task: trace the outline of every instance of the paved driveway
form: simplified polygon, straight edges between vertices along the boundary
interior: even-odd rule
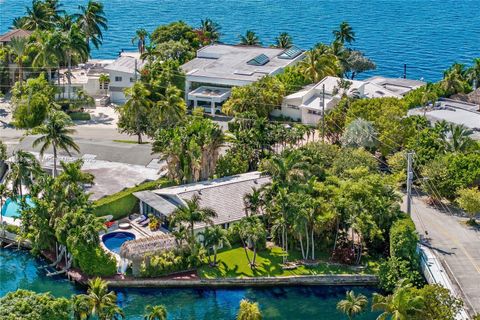
[[[460,287],[460,292],[463,293],[466,306],[474,314],[480,313],[480,230],[469,227],[463,223],[468,219],[435,208],[427,205],[422,197],[414,197],[412,209],[412,217],[420,234],[422,241],[432,248],[445,266],[448,273],[450,273],[453,283]]]

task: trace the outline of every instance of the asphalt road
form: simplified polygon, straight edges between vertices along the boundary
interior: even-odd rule
[[[438,258],[446,265],[447,273],[449,269],[453,276],[450,276],[453,284],[459,286],[467,308],[474,314],[480,313],[480,229],[475,229],[464,224],[467,218],[457,216],[455,212],[451,213],[444,208],[436,208],[429,206],[425,203],[423,198],[418,197],[414,197],[412,208],[412,218],[415,224],[423,242],[433,249]],[[405,203],[402,208],[406,208]]]

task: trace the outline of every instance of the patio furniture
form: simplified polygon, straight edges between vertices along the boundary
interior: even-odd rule
[[[124,223],[121,223],[117,226],[121,229],[127,229],[131,228],[131,224],[127,222],[122,222]]]
[[[150,220],[148,217],[147,219],[140,223],[138,224],[142,227],[146,227],[150,222]]]

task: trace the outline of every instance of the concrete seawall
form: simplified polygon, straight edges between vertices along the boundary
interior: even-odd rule
[[[118,287],[153,287],[157,288],[178,287],[242,287],[265,286],[278,286],[276,285],[289,286],[299,285],[308,286],[331,285],[362,285],[373,286],[378,284],[378,277],[374,275],[320,275],[316,276],[300,276],[278,277],[233,278],[205,279],[189,279],[181,280],[177,279],[173,280],[159,278],[141,279],[117,279],[109,280],[109,286],[113,288]]]

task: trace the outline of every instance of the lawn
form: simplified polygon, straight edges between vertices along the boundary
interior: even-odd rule
[[[113,142],[121,143],[132,144],[138,144],[138,141],[136,140],[113,140]],[[147,144],[150,142],[142,142],[139,144]]]
[[[256,277],[304,275],[337,274],[349,274],[358,273],[358,271],[348,266],[331,265],[326,262],[321,262],[316,266],[312,267],[300,266],[294,270],[283,270],[281,266],[282,260],[282,253],[281,248],[277,247],[266,249],[258,253],[256,262],[258,266],[253,271],[249,266],[243,247],[236,248],[228,249],[218,253],[217,258],[218,266],[214,268],[207,265],[201,267],[198,271],[199,276],[203,278],[236,277]],[[374,264],[373,264],[361,272],[367,274],[373,272]],[[298,259],[298,253],[294,253],[290,256],[290,260]],[[248,251],[250,257],[253,257],[253,251]]]

